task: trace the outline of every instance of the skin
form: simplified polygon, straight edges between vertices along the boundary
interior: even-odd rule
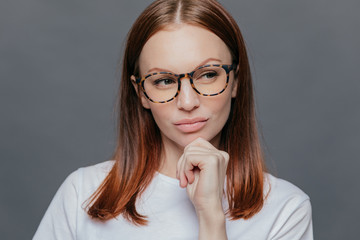
[[[185,78],[181,80],[181,92],[173,101],[166,103],[154,103],[147,99],[141,91],[139,91],[143,107],[150,110],[161,132],[164,148],[164,157],[162,161],[162,166],[159,172],[168,176],[179,179],[180,187],[186,187],[188,195],[194,206],[199,220],[199,239],[227,239],[225,227],[225,217],[221,202],[227,166],[229,158],[227,153],[219,150],[220,133],[229,116],[232,98],[236,96],[236,83],[234,79],[233,71],[231,71],[229,84],[226,90],[220,95],[209,97],[199,95],[192,89],[189,79]],[[186,24],[173,24],[154,34],[144,46],[139,58],[140,73],[142,77],[150,72],[166,71],[179,74],[193,71],[197,67],[207,64],[232,64],[230,51],[226,45],[218,36],[206,29],[198,26]],[[207,119],[204,127],[193,132],[183,132],[176,127],[175,122],[185,119],[192,119],[196,117],[201,117]],[[136,77],[132,76],[134,87],[138,92],[138,87],[134,81]]]

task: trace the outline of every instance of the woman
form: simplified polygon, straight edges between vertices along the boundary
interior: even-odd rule
[[[129,34],[123,61],[122,78],[119,94],[119,115],[118,142],[113,160],[77,170],[68,177],[58,191],[44,217],[33,239],[230,239],[312,239],[311,207],[308,196],[295,186],[266,173],[256,128],[251,77],[244,41],[236,23],[220,4],[212,0],[160,0],[153,3],[138,17]]]

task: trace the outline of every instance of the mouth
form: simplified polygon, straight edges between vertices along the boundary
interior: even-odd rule
[[[205,118],[200,117],[200,118],[187,119],[183,119],[174,123],[174,124],[181,132],[188,133],[199,131],[201,129],[205,126],[208,120],[209,119]]]

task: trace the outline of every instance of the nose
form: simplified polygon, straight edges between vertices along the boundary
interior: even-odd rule
[[[176,99],[177,99],[177,105],[178,109],[181,109],[187,111],[191,111],[199,107],[200,102],[199,97],[199,96],[192,87],[190,81],[189,77],[184,77],[180,79],[181,81],[181,85],[180,92]]]

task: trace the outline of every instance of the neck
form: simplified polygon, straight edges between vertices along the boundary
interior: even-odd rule
[[[167,176],[174,178],[176,178],[176,173],[177,163],[183,153],[184,149],[184,148],[172,141],[166,137],[162,136],[163,146],[163,150],[160,169],[159,168],[159,172]]]

